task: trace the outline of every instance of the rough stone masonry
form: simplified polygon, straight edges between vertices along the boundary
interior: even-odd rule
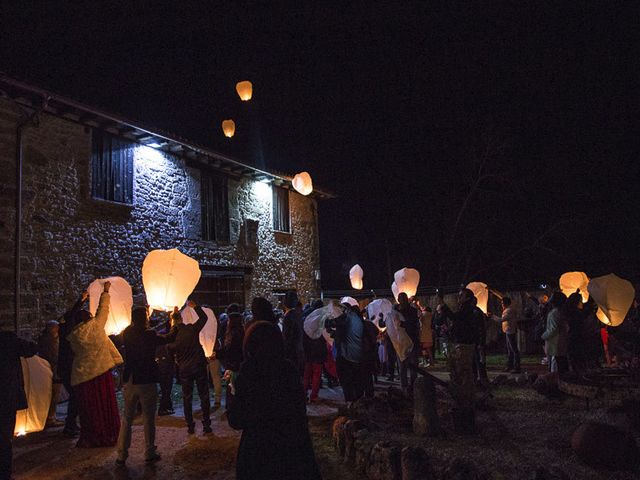
[[[294,192],[290,194],[291,234],[274,232],[272,225],[271,187],[245,177],[230,177],[228,181],[230,243],[222,244],[201,240],[200,169],[188,167],[183,159],[143,145],[136,145],[134,159],[134,200],[131,206],[91,198],[91,128],[50,114],[39,114],[38,123],[25,129],[23,139],[23,214],[20,334],[33,337],[47,320],[58,318],[94,278],[115,275],[124,277],[136,291],[142,292],[141,267],[145,255],[152,249],[175,247],[198,260],[202,266],[238,267],[245,270],[245,302],[255,295],[263,295],[273,300],[274,289],[295,288],[303,299],[318,295],[319,255],[316,200]],[[14,322],[14,282],[15,168],[16,130],[21,114],[20,109],[8,99],[0,99],[0,247],[0,326],[9,327]],[[257,222],[257,242],[247,241],[244,229],[252,220]]]

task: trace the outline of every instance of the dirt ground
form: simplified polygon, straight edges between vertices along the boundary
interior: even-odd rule
[[[513,479],[532,478],[532,473],[540,466],[560,468],[572,478],[630,480],[635,477],[633,473],[598,471],[581,463],[571,450],[570,435],[579,424],[589,419],[624,425],[626,420],[623,416],[593,405],[588,409],[583,401],[570,398],[550,402],[529,388],[507,386],[494,389],[486,409],[478,413],[479,436],[463,437],[453,435],[445,401],[441,406],[442,422],[449,433],[442,439],[419,439],[411,434],[410,411],[399,420],[392,433],[379,432],[380,440],[394,438],[406,445],[420,445],[426,450],[435,465],[444,465],[455,457],[470,460],[495,479]],[[130,455],[126,467],[115,466],[116,453],[114,448],[88,449],[75,449],[75,440],[65,438],[58,428],[16,439],[14,447],[15,480],[110,479],[205,479],[229,480],[234,478],[235,457],[241,433],[231,430],[223,416],[223,408],[212,409],[212,435],[203,435],[201,424],[197,424],[196,435],[188,435],[179,407],[175,415],[157,418],[157,444],[162,460],[151,466],[145,465],[143,459],[143,432],[138,420],[134,429]],[[345,465],[335,453],[330,432],[333,420],[344,406],[340,389],[321,389],[322,402],[308,407],[309,424],[317,459],[325,480],[360,479],[350,465]],[[537,374],[546,369],[538,364],[536,359],[529,359],[524,369]],[[444,365],[431,369],[439,377],[448,380]],[[499,373],[499,361],[492,365],[491,377]],[[378,389],[386,389],[390,383],[382,382]],[[445,399],[446,393],[440,391],[438,395]]]

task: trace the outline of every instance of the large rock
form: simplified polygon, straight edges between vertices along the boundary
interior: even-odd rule
[[[560,391],[558,387],[558,373],[549,373],[538,376],[533,385],[533,389],[540,394],[549,397],[555,397],[560,395]]]
[[[370,453],[369,460],[369,464],[366,471],[367,475],[370,480],[401,480],[401,445],[395,442],[389,441],[383,441],[374,445]]]
[[[345,448],[344,425],[349,419],[344,416],[339,416],[334,420],[332,428],[332,436],[335,448],[336,448],[340,456],[343,456],[345,452]]]
[[[638,464],[640,453],[634,437],[629,433],[615,426],[596,422],[586,422],[578,427],[571,437],[571,446],[581,460],[593,466],[604,467],[611,469],[629,469],[634,467]]]
[[[483,478],[472,463],[456,457],[443,472],[442,480],[480,480]]]
[[[418,435],[426,435],[433,436],[438,435],[441,431],[437,409],[437,402],[435,385],[429,377],[421,376],[416,379],[414,386],[414,401],[413,432]]]
[[[356,434],[355,445],[355,457],[354,461],[356,470],[359,474],[366,475],[366,470],[370,460],[370,455],[374,445],[376,444],[376,440],[372,439],[365,430],[361,430]]]
[[[429,457],[423,449],[419,447],[415,447],[407,446],[402,449],[401,454],[401,464],[402,480],[431,480],[435,478],[430,464]]]

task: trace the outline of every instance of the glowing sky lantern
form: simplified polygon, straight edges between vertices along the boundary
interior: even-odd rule
[[[21,436],[26,434],[43,430],[45,426],[51,401],[52,387],[52,372],[49,362],[38,356],[34,356],[29,358],[21,358],[22,370],[24,382],[24,388],[27,399],[28,408],[16,411],[16,421],[14,431],[14,435]]]
[[[132,288],[125,279],[118,277],[110,277],[102,279],[97,279],[90,284],[88,288],[89,298],[89,308],[91,313],[95,315],[98,307],[100,296],[103,291],[104,282],[110,281],[111,285],[109,293],[110,295],[109,316],[105,325],[105,332],[109,335],[118,334],[131,323],[131,311],[133,304]]]
[[[633,286],[629,281],[622,279],[614,274],[610,274],[599,277],[590,280],[587,288],[589,293],[598,306],[597,316],[600,321],[606,325],[615,326],[622,324],[630,308],[635,296],[635,290]]]
[[[579,290],[582,297],[582,302],[585,303],[589,300],[589,293],[587,288],[590,280],[584,272],[567,272],[560,276],[559,283],[560,289],[567,297]]]
[[[235,128],[236,128],[234,120],[228,119],[227,120],[223,120],[222,125],[222,129],[225,136],[229,138],[233,137],[235,133]]]
[[[168,250],[153,250],[145,258],[142,268],[142,279],[148,304],[155,310],[171,311],[175,305],[179,307],[185,303],[199,281],[201,272],[197,261],[175,249]]]
[[[364,272],[358,263],[350,269],[349,274],[351,284],[352,288],[359,290],[363,288],[363,276]]]
[[[409,298],[410,298],[416,295],[418,286],[420,279],[420,275],[418,271],[414,269],[405,267],[398,271],[394,275],[394,280],[399,292],[403,292],[407,294]]]
[[[213,355],[213,351],[215,347],[217,332],[217,321],[214,312],[210,308],[204,307],[202,309],[207,316],[207,322],[200,332],[199,337],[200,343],[204,351],[206,357],[210,357]],[[194,324],[199,318],[194,308],[187,307],[182,310],[181,315],[184,324]]]
[[[239,96],[242,101],[249,101],[252,97],[252,83],[249,81],[241,81],[236,84],[236,90]]]
[[[483,312],[483,313],[487,314],[487,309],[489,296],[489,292],[488,287],[485,283],[479,282],[471,282],[465,287],[472,291],[477,301],[477,305]]]
[[[305,196],[310,194],[313,190],[312,179],[308,172],[302,172],[295,175],[292,181],[292,185],[296,191]]]

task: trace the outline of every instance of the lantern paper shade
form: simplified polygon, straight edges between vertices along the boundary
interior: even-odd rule
[[[394,274],[395,283],[398,289],[399,293],[403,292],[406,293],[409,298],[416,296],[418,286],[420,279],[420,275],[418,271],[414,269],[405,267]]]
[[[234,136],[235,132],[235,123],[233,120],[229,119],[228,120],[224,120],[222,123],[222,129],[225,136],[230,138]]]
[[[367,307],[369,317],[379,330],[384,331],[386,330],[386,327],[381,327],[380,322],[381,316],[383,320],[393,309],[393,304],[387,299],[374,299]]]
[[[207,317],[207,321],[199,335],[199,340],[206,357],[212,357],[215,346],[217,333],[217,319],[212,309],[206,307],[202,308]],[[194,308],[187,307],[181,311],[181,316],[184,324],[194,324],[199,318]]]
[[[295,175],[292,181],[292,185],[296,191],[305,196],[310,194],[313,190],[312,180],[308,172],[302,172]]]
[[[391,286],[392,293],[396,301],[398,300],[398,296],[400,292],[400,291],[395,281],[394,281]]]
[[[98,307],[100,296],[103,291],[104,282],[110,281],[111,285],[109,292],[110,296],[109,313],[105,327],[105,332],[109,335],[114,335],[118,334],[131,323],[131,312],[133,304],[132,288],[125,279],[118,277],[110,277],[102,279],[97,279],[90,284],[88,288],[89,298],[89,308],[92,315],[95,315]]]
[[[614,274],[607,275],[591,279],[588,285],[588,292],[599,307],[597,314],[598,319],[603,323],[614,327],[622,324],[630,308],[635,296],[635,290],[633,286],[629,281],[622,279]]]
[[[359,307],[359,305],[358,301],[354,299],[355,298],[349,296],[345,296],[340,299],[340,303],[342,304],[346,304],[345,303],[351,306],[358,307]]]
[[[38,356],[34,356],[29,358],[21,358],[21,363],[28,408],[16,411],[16,421],[14,431],[14,435],[20,436],[25,434],[44,430],[51,401],[52,387],[52,372],[49,362]]]
[[[584,272],[567,272],[560,276],[559,283],[560,289],[567,297],[573,293],[579,291],[582,297],[582,302],[585,303],[589,300],[589,294],[588,289],[589,279]]]
[[[236,90],[239,96],[242,101],[249,101],[252,97],[252,83],[249,81],[241,81],[236,84]]]
[[[185,303],[199,281],[201,272],[197,261],[175,249],[168,250],[153,250],[145,258],[142,268],[142,279],[148,304],[155,310],[171,311],[175,305],[179,307]]]
[[[306,334],[312,339],[319,339],[323,334],[326,320],[336,318],[342,314],[342,310],[335,304],[331,303],[312,312],[305,318],[303,327]]]
[[[489,297],[489,292],[488,287],[485,283],[479,282],[471,282],[465,287],[472,291],[477,301],[477,305],[483,312],[483,313],[487,314],[488,301]]]
[[[363,276],[364,272],[360,265],[356,264],[350,270],[349,275],[352,288],[359,290],[363,288]]]
[[[404,361],[412,350],[413,348],[413,342],[406,332],[405,328],[401,327],[401,324],[404,320],[402,314],[393,308],[385,317],[385,320],[387,328],[387,333],[391,341],[400,361]]]

